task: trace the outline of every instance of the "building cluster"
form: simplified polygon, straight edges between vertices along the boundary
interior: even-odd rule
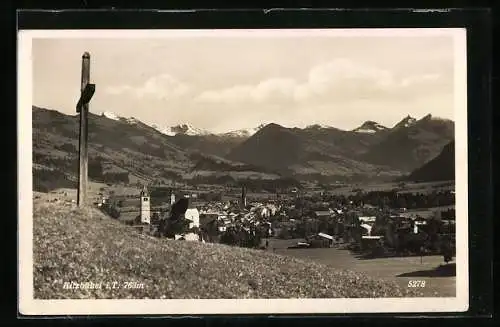
[[[268,223],[268,220],[276,215],[280,208],[280,206],[272,202],[250,202],[245,207],[236,202],[229,201],[227,202],[214,202],[203,205],[200,210],[200,217],[203,226],[212,222],[216,222],[220,232],[224,232],[230,227],[235,227],[240,225],[244,227],[258,226],[264,223]]]
[[[196,194],[170,192],[168,200],[152,205],[152,195],[145,186],[139,196],[123,199],[105,199],[100,205],[106,204],[107,212],[115,210],[120,212],[120,219],[151,228],[157,225],[158,221],[167,218],[172,207],[180,197],[189,198],[189,205],[184,214],[184,218],[190,221],[189,230],[197,229],[199,231],[175,235],[175,239],[207,241],[212,242],[221,240],[222,235],[230,233],[235,234],[247,233],[255,236],[257,232],[260,238],[274,237],[307,240],[297,243],[302,246],[325,247],[339,243],[350,244],[362,249],[382,245],[396,250],[414,246],[409,244],[423,244],[414,240],[425,236],[426,247],[433,247],[431,235],[448,235],[454,240],[454,211],[448,210],[447,212],[426,210],[427,215],[431,211],[432,217],[408,211],[404,208],[388,209],[369,204],[361,204],[353,202],[341,203],[318,198],[304,199],[298,194],[288,198],[247,199],[246,187],[242,187],[241,196],[236,200],[221,201],[222,199],[207,201],[200,200]]]
[[[284,238],[306,238],[310,246],[316,240],[322,240],[322,246],[331,246],[336,243],[344,243],[359,249],[364,250],[380,247],[403,252],[407,251],[412,253],[420,251],[422,247],[429,251],[438,250],[440,242],[445,239],[452,242],[455,236],[455,222],[454,211],[428,210],[432,215],[423,216],[406,211],[404,208],[388,210],[384,210],[371,205],[332,205],[321,210],[313,210],[302,207],[299,213],[295,212],[296,218],[279,221],[274,224],[279,230],[278,235]],[[296,208],[292,203],[289,207],[291,212]]]

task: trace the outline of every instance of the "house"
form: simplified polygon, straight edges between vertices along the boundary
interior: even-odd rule
[[[200,226],[200,216],[199,212],[197,208],[188,208],[185,213],[185,219],[187,219],[191,221],[189,228],[198,227]]]
[[[315,218],[327,218],[332,217],[332,212],[328,210],[323,210],[319,211],[314,211],[314,214]]]
[[[333,237],[330,235],[323,233],[319,233],[307,238],[307,243],[311,244],[309,246],[317,248],[319,247],[324,248],[331,247],[333,244]]]
[[[329,235],[330,234],[323,233],[319,232],[321,233],[318,233],[318,236],[325,239],[329,241],[330,246],[333,245],[334,240],[333,236]]]
[[[372,225],[366,224],[361,224],[360,226],[366,231],[366,235],[370,236],[371,235]]]
[[[278,207],[276,205],[272,204],[268,204],[267,207],[271,216],[277,215],[276,214],[278,210]]]
[[[366,235],[362,236],[362,239],[365,240],[381,240],[385,237],[381,236],[375,236]]]
[[[417,218],[414,220],[414,224],[417,225],[427,225],[427,221],[423,218]]]
[[[374,216],[361,216],[358,218],[361,223],[367,223],[367,224],[371,223],[375,223],[376,219],[376,217]]]
[[[258,209],[258,214],[261,216],[259,217],[268,218],[270,217],[270,212],[268,208],[266,207],[261,207],[259,208]]]

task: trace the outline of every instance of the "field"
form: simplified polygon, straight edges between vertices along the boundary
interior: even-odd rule
[[[296,244],[297,240],[285,240],[269,239],[269,249],[275,253],[312,261],[327,265],[336,269],[346,269],[361,273],[366,274],[374,278],[395,282],[402,288],[407,288],[409,281],[424,280],[426,286],[420,289],[426,296],[455,297],[455,292],[456,278],[454,272],[454,264],[439,267],[444,264],[442,256],[426,256],[422,257],[422,262],[420,257],[408,257],[365,259],[358,258],[347,250],[333,248],[297,249],[287,249],[287,247]]]
[[[454,190],[454,182],[450,181],[446,182],[427,182],[423,183],[407,182],[401,184],[397,182],[379,183],[354,184],[342,185],[328,192],[331,194],[346,195],[355,194],[357,189],[364,192],[385,191],[389,191],[397,188],[399,193],[429,193],[435,191]]]
[[[135,186],[112,185],[110,186],[104,183],[95,182],[91,181],[88,185],[88,191],[87,196],[90,201],[97,201],[100,197],[99,193],[108,194],[112,192],[117,195],[135,195],[139,196],[141,189]],[[77,188],[60,188],[49,192],[53,196],[60,195],[61,198],[63,198],[76,201],[77,197]],[[33,192],[40,195],[45,193]]]
[[[334,189],[327,191],[328,194],[349,196],[356,193],[356,189],[364,192],[377,191],[389,191],[394,189],[398,189],[400,193],[410,192],[415,193],[428,193],[434,191],[452,190],[454,186],[452,182],[434,182],[432,183],[406,183],[402,189],[398,183],[385,183],[375,184],[371,183],[363,184],[344,184]],[[109,185],[102,183],[90,181],[88,195],[92,202],[99,198],[99,193],[109,194],[111,192],[118,196],[139,195],[141,187],[132,184],[126,185],[119,185],[117,184]],[[206,185],[195,187],[188,187],[179,184],[171,186],[174,190],[190,190],[195,193],[204,192],[222,192],[222,201],[228,201],[239,200],[241,195],[241,190],[237,188],[232,189],[229,194],[223,185]],[[264,192],[255,192],[247,191],[247,197],[248,201],[259,201],[278,198],[275,193]],[[50,193],[57,193],[66,192],[67,196],[76,200],[76,189],[60,188]],[[319,195],[321,191],[316,186],[315,190],[307,188],[300,194],[305,196]],[[286,198],[295,197],[296,195],[292,193],[280,194],[280,198]],[[422,210],[421,215],[426,216],[430,214],[429,210]],[[439,207],[439,209],[448,209],[445,207]]]
[[[445,211],[451,209],[455,209],[455,205],[451,205],[449,206],[442,206],[423,209],[416,209],[408,210],[405,212],[399,214],[403,217],[414,217],[419,216],[426,219],[436,216],[436,212],[440,212]]]

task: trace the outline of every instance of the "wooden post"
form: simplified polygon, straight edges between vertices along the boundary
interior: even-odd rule
[[[78,191],[77,205],[81,207],[87,203],[88,171],[88,112],[89,108],[88,103],[77,106],[77,110],[80,114],[79,135],[79,168]],[[90,54],[86,51],[82,57],[81,82],[81,95],[89,82],[90,76]]]

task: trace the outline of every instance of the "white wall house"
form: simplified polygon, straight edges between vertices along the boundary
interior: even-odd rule
[[[360,226],[366,230],[369,237],[371,235],[372,225],[366,224],[361,224]]]
[[[270,212],[268,208],[266,207],[261,207],[263,208],[259,208],[260,213],[259,211],[260,216],[266,218],[270,217]]]
[[[200,216],[199,212],[197,208],[188,208],[185,213],[185,218],[191,221],[189,228],[198,227],[199,227],[200,223]]]
[[[361,216],[358,218],[360,222],[365,223],[375,223],[376,219],[376,217],[374,216]]]
[[[189,223],[189,228],[198,227],[200,226],[200,214],[197,208],[188,208],[185,213],[184,218],[191,221],[190,225]],[[175,239],[177,240],[182,239],[188,241],[198,241],[200,240],[199,235],[195,233],[188,232],[184,234],[179,234],[175,235]]]

